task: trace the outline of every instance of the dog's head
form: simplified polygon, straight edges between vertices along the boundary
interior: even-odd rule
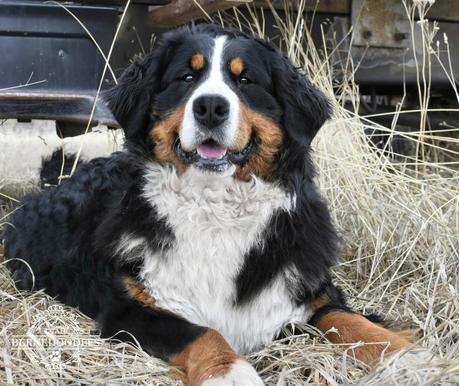
[[[242,180],[248,180],[252,174],[267,179],[275,178],[280,162],[285,162],[292,147],[305,153],[312,139],[329,115],[329,105],[324,95],[312,85],[306,76],[300,73],[288,59],[264,41],[232,30],[225,30],[213,25],[201,25],[193,27],[188,27],[166,34],[151,54],[131,65],[120,78],[119,84],[107,93],[107,100],[115,116],[125,131],[128,145],[140,147],[160,163],[173,164],[180,174],[190,167],[210,173],[233,176]]]

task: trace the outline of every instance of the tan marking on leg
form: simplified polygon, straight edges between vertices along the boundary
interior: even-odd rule
[[[403,335],[390,330],[370,321],[361,315],[338,311],[332,311],[320,318],[316,325],[318,329],[325,333],[327,338],[332,342],[337,344],[362,342],[369,343],[387,342],[389,343],[371,344],[360,347],[354,348],[354,354],[356,358],[363,362],[371,365],[377,363],[381,356],[381,354],[385,349],[385,353],[393,353],[413,343]],[[335,327],[337,332],[328,331]]]
[[[175,166],[179,174],[183,173],[186,170],[187,166],[180,161],[173,150],[174,143],[179,134],[180,127],[183,120],[184,110],[184,106],[171,113],[167,118],[161,120],[154,125],[150,132],[150,136],[154,144],[154,156],[157,161],[162,164],[171,164]]]
[[[127,290],[128,296],[136,300],[144,306],[152,309],[152,310],[173,316],[178,317],[176,314],[166,309],[157,306],[155,299],[151,295],[146,287],[140,281],[133,277],[129,276],[124,276],[122,280]]]
[[[240,358],[229,345],[220,333],[210,328],[207,332],[185,347],[182,352],[172,357],[169,361],[171,365],[176,367],[176,374],[183,380],[186,385],[193,386],[197,386],[210,377],[214,377],[223,375],[229,371],[231,366],[236,360]]]
[[[205,61],[204,57],[202,54],[198,53],[198,54],[193,55],[191,59],[191,65],[192,69],[196,71],[200,70],[204,67]]]
[[[147,307],[154,308],[154,300],[148,292],[142,283],[135,279],[126,275],[123,279],[124,284],[130,297],[135,299],[145,306]]]
[[[263,177],[268,180],[272,180],[275,167],[275,159],[281,146],[283,137],[281,128],[273,121],[269,118],[248,108],[247,106],[241,104],[240,123],[235,143],[229,150],[234,152],[240,151],[245,147],[252,136],[255,138],[256,148],[254,152],[250,157],[247,163],[237,167],[235,176],[239,179],[246,181],[250,180],[252,174],[258,176]]]
[[[241,58],[240,57],[236,57],[230,60],[230,70],[232,74],[236,76],[240,76],[244,69],[244,64]]]
[[[326,306],[330,304],[331,302],[330,298],[329,297],[326,293],[324,293],[312,301],[309,305],[309,306],[313,312],[315,312],[321,308]]]

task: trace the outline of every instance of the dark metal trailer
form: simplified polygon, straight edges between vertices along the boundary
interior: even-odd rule
[[[16,118],[20,120],[41,119],[56,120],[59,134],[67,136],[80,134],[86,127],[105,65],[105,59],[94,42],[98,44],[104,55],[108,53],[126,0],[82,0],[73,2],[28,0],[0,0],[0,118]],[[350,53],[354,62],[359,64],[354,79],[363,95],[361,105],[364,113],[394,110],[389,100],[406,92],[406,103],[416,108],[417,98],[416,68],[413,64],[413,43],[409,24],[401,0],[319,0],[310,0],[304,12],[315,17],[312,34],[319,47],[323,45],[322,32],[324,30],[329,53],[333,51],[332,64],[336,69],[336,76],[341,78],[342,60]],[[193,0],[132,0],[110,59],[110,64],[117,77],[133,56],[149,50],[152,36],[157,36],[170,27],[202,17],[202,11]],[[438,21],[439,28],[448,35],[453,72],[459,75],[459,6],[456,0],[437,0],[427,16]],[[431,101],[433,106],[457,107],[458,101],[452,89],[451,80],[438,62],[432,62]],[[243,4],[251,0],[197,0],[208,12],[240,5],[241,12],[245,12]],[[117,122],[103,103],[97,102],[92,124],[103,124],[117,128]],[[444,121],[459,126],[457,114],[431,113],[431,126],[441,125]],[[276,41],[277,30],[269,26],[273,17],[265,1],[254,1],[257,6],[264,7],[268,27],[266,34]],[[416,126],[419,120],[418,114],[404,114],[398,118],[400,124]],[[107,70],[101,84],[103,90],[113,84],[113,75]],[[390,124],[391,115],[375,118],[385,125]],[[419,46],[419,37],[415,31],[415,51]],[[282,8],[282,1],[274,2],[275,8]],[[440,51],[441,58],[447,60],[446,52]],[[337,50],[333,49],[337,41],[342,41]],[[347,33],[352,25],[353,35]]]

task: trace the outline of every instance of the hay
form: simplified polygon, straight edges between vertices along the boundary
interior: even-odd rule
[[[353,79],[344,79],[337,97],[333,96],[333,73],[314,50],[304,19],[291,17],[277,21],[280,33],[284,38],[284,48],[296,62],[312,75],[313,80],[333,99],[335,117],[320,132],[313,144],[315,160],[319,171],[318,182],[329,203],[343,241],[341,263],[334,271],[335,282],[347,292],[351,306],[362,311],[382,314],[397,326],[417,329],[417,344],[426,349],[408,353],[401,353],[375,369],[370,369],[353,358],[351,346],[329,344],[317,331],[307,326],[291,326],[295,335],[269,345],[248,357],[268,385],[455,385],[459,384],[459,203],[458,140],[450,132],[434,133],[421,126],[418,132],[408,134],[381,127],[344,109],[344,100],[359,101]],[[55,302],[42,292],[22,294],[16,290],[6,269],[0,265],[0,383],[41,385],[56,384],[136,384],[173,385],[165,363],[150,357],[134,346],[100,339],[89,331],[96,329],[93,322],[75,311],[65,307],[54,311],[54,322],[42,323],[39,330],[29,330]],[[36,337],[46,335],[49,339],[59,333],[55,326],[56,321],[63,321],[64,326],[80,326],[66,333],[68,338],[76,338],[83,333],[91,337],[91,345],[80,348],[78,357],[71,347],[60,351],[60,360],[69,362],[64,369],[53,370],[49,365],[50,350],[39,345]],[[417,155],[399,157],[389,151],[385,153],[374,150],[364,134],[365,127],[383,129],[388,135],[401,134],[418,150]],[[256,22],[242,18],[238,11],[217,15],[217,21],[250,27],[261,34],[264,30],[259,13],[250,8]],[[12,335],[29,337],[35,344],[19,349],[12,347]]]
[[[127,344],[105,341],[94,336],[90,345],[86,347],[74,345],[59,351],[58,358],[65,368],[51,367],[54,350],[45,344],[41,344],[41,339],[45,336],[50,339],[64,335],[55,329],[60,325],[56,320],[67,326],[65,338],[76,342],[82,336],[81,331],[95,330],[94,322],[70,308],[59,309],[54,314],[58,319],[49,318],[49,307],[56,303],[42,292],[31,293],[21,293],[16,291],[9,275],[3,266],[0,270],[0,310],[0,384],[29,385],[55,385],[56,383],[69,385],[80,384],[96,385],[117,384],[130,384],[143,385],[160,384],[169,385],[173,383],[168,376],[168,370],[165,364],[153,359],[143,352]],[[34,330],[41,315],[47,315],[45,325],[38,330]],[[23,337],[24,341],[32,342],[33,347],[18,347],[18,337]],[[79,347],[78,358],[75,354],[75,347]],[[70,324],[75,324],[79,328],[69,328]]]
[[[459,361],[458,236],[459,216],[458,173],[451,169],[448,177],[436,170],[434,165],[424,163],[427,175],[414,177],[413,171],[372,150],[362,131],[359,120],[348,119],[327,123],[314,144],[321,189],[328,198],[335,220],[343,239],[343,253],[340,264],[335,270],[335,282],[346,290],[352,307],[367,312],[377,312],[385,316],[398,326],[418,328],[418,345],[430,348],[437,358],[432,362],[428,356],[414,356],[411,361],[394,360],[377,370],[371,371],[353,358],[351,346],[339,346],[328,343],[313,329],[303,326],[303,330],[295,330],[298,336],[275,342],[249,358],[268,385],[343,384],[370,385],[457,385],[459,381]],[[16,290],[6,269],[2,266],[0,270],[0,368],[0,383],[43,385],[54,384],[57,379],[63,384],[173,384],[166,365],[128,344],[110,342],[93,337],[95,345],[80,348],[80,362],[72,362],[60,371],[45,368],[38,358],[45,362],[50,354],[49,348],[38,345],[19,350],[11,346],[12,335],[33,337],[34,316],[42,314],[55,302],[42,292],[22,294]],[[87,330],[95,330],[94,323],[74,310],[63,308],[77,318],[78,324]],[[51,323],[45,331],[49,336],[54,334],[55,326]],[[64,349],[60,354],[63,358],[72,356],[72,348],[66,353]],[[79,334],[71,331],[65,335],[71,338]]]

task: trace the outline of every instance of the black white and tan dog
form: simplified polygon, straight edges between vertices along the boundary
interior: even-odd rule
[[[339,289],[332,284],[329,270],[337,262],[337,236],[328,210],[313,181],[314,171],[310,156],[310,142],[331,113],[326,97],[288,59],[261,39],[211,25],[197,25],[165,34],[152,53],[132,64],[106,96],[107,102],[125,131],[126,149],[107,158],[98,158],[81,164],[72,177],[58,186],[26,197],[14,214],[5,233],[5,253],[19,288],[43,288],[52,296],[97,320],[103,336],[110,337],[121,331],[116,337],[125,340],[135,338],[148,353],[164,359],[177,368],[187,385],[263,385],[261,379],[243,356],[278,337],[286,324],[308,322],[324,332],[335,343],[380,342],[354,349],[356,358],[368,363],[376,363],[383,352],[394,352],[411,344],[404,336],[348,308]]]

